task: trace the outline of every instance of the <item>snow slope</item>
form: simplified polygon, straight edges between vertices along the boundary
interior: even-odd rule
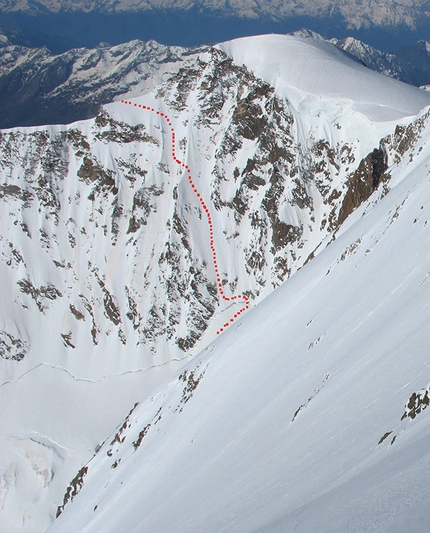
[[[342,104],[362,113],[372,121],[379,122],[399,119],[408,115],[415,115],[428,103],[427,96],[415,88],[392,79],[387,79],[355,61],[332,44],[322,40],[318,41],[291,35],[265,35],[248,38],[238,39],[217,45],[220,49],[228,53],[237,64],[244,64],[258,76],[275,87],[277,94],[287,98],[298,107],[309,105],[310,97],[315,110],[318,104],[318,97],[326,100],[330,98],[336,99],[338,105]]]
[[[216,338],[216,331],[236,309],[221,301],[202,205],[190,187],[185,169],[179,167],[173,153],[192,170],[193,181],[210,209],[223,294],[245,294],[253,307],[263,305],[259,320],[272,315],[263,300],[289,276],[293,280],[300,269],[323,250],[337,249],[332,241],[354,219],[345,217],[370,198],[375,203],[405,177],[398,170],[390,176],[388,165],[400,165],[420,154],[417,142],[428,120],[427,115],[415,123],[410,117],[430,102],[429,94],[377,75],[363,78],[361,68],[333,47],[306,45],[302,39],[270,37],[249,39],[249,47],[260,54],[260,64],[247,57],[256,74],[264,63],[274,63],[267,73],[274,87],[257,77],[247,66],[238,66],[220,49],[205,50],[150,93],[132,102],[163,111],[171,118],[176,134],[174,151],[169,131],[157,115],[120,102],[106,106],[95,119],[70,125],[7,130],[0,133],[1,166],[0,359],[2,410],[0,414],[0,526],[8,532],[38,533],[51,525],[71,478],[77,489],[86,463],[129,410]],[[240,373],[257,381],[248,371],[264,373],[265,364],[258,354],[262,347],[243,325],[219,344],[226,353],[241,346],[252,354],[249,366],[240,359],[223,378],[226,394],[217,380],[218,401],[250,402],[246,383],[237,380]],[[195,389],[203,367],[168,384],[181,408]],[[326,369],[312,381],[297,382],[296,410],[324,382]],[[174,464],[176,444],[169,439],[153,448],[158,462],[161,450]],[[390,97],[377,123],[372,118],[384,99],[379,93],[387,82]],[[226,433],[218,434],[227,449],[236,423],[240,425],[241,407]],[[210,434],[217,428],[211,404],[202,403]],[[313,54],[326,59],[326,69],[315,76]],[[273,306],[281,321],[286,300]],[[286,373],[285,362],[272,360],[273,368]],[[343,92],[336,96],[338,76],[345,78]],[[328,301],[330,292],[342,294],[333,284],[321,298]],[[275,46],[283,55],[283,61],[272,61]],[[358,104],[346,95],[348,87],[355,90]],[[180,430],[186,437],[193,427],[190,421]],[[322,273],[306,280],[310,290]],[[348,241],[339,257],[357,245]],[[294,64],[300,72],[287,72],[286,63]],[[220,402],[222,417],[232,407]],[[318,332],[307,344],[322,342]],[[270,334],[263,328],[262,338],[267,345]],[[240,40],[236,47],[245,53],[245,41]],[[253,402],[272,401],[258,394]],[[290,338],[274,338],[280,347]],[[227,43],[224,48],[230,52],[237,44]],[[278,357],[275,343],[269,357]],[[173,439],[183,442],[168,426]],[[228,384],[238,382],[236,393]],[[252,417],[242,422],[253,426]],[[301,331],[298,321],[292,331]],[[105,442],[120,442],[121,436]]]
[[[413,531],[423,533],[430,527],[429,499],[430,445],[429,390],[430,386],[429,335],[429,269],[426,251],[430,243],[430,186],[428,176],[430,161],[430,125],[426,114],[422,132],[399,163],[393,150],[390,154],[390,170],[396,186],[377,204],[372,198],[356,211],[336,240],[318,256],[240,320],[236,327],[226,332],[169,381],[156,390],[150,399],[137,406],[87,466],[80,492],[50,529],[50,533],[115,531],[200,532],[329,533]]]

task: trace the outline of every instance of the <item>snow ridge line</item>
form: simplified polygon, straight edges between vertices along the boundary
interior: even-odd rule
[[[221,298],[226,302],[242,300],[244,304],[222,327],[217,330],[216,334],[219,335],[229,326],[245,311],[249,309],[249,299],[245,294],[234,295],[229,297],[225,295],[219,271],[216,251],[214,243],[214,234],[211,214],[205,202],[193,181],[190,167],[176,157],[175,143],[176,141],[174,128],[168,115],[149,106],[139,104],[124,100],[121,100],[121,103],[139,108],[143,110],[149,111],[158,115],[165,120],[170,130],[171,135],[172,157],[176,164],[184,168],[187,173],[188,181],[199,202],[203,210],[206,215],[209,228],[209,241],[217,282],[218,291]]]

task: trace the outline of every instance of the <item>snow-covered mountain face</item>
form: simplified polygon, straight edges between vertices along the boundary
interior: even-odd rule
[[[147,94],[126,104],[120,102],[104,107],[95,119],[64,126],[13,129],[1,131],[1,305],[0,348],[2,412],[0,416],[0,523],[8,533],[45,531],[62,505],[68,483],[74,478],[67,501],[80,486],[86,463],[125,414],[193,356],[218,337],[217,329],[233,329],[243,302],[227,298],[241,294],[254,307],[331,243],[350,214],[370,198],[373,203],[392,189],[391,165],[406,161],[428,119],[426,114],[415,123],[413,117],[430,104],[430,95],[370,71],[328,43],[318,43],[296,37],[267,36],[229,42],[191,56]],[[181,407],[190,399],[205,370],[205,365],[181,375]],[[134,442],[140,443],[148,430],[141,429]],[[354,241],[347,245],[351,254],[359,244]],[[121,443],[121,433],[108,442]]]
[[[175,532],[330,533],[374,532],[383,533],[425,532],[429,530],[430,421],[429,414],[429,266],[426,260],[429,241],[430,197],[428,170],[430,163],[430,125],[428,110],[384,140],[391,190],[380,202],[375,193],[350,217],[330,246],[244,317],[141,405],[135,406],[92,461],[79,472],[66,495],[64,511],[49,533],[139,531]]]
[[[105,45],[92,49],[78,48],[59,55],[52,54],[45,48],[28,48],[11,44],[6,35],[0,35],[0,127],[5,128],[46,124],[63,124],[96,116],[101,105],[120,99],[126,99],[146,94],[157,87],[169,76],[183,67],[189,68],[195,61],[198,54],[207,51],[210,47],[191,48],[169,47],[152,41],[145,43],[138,40],[112,47]],[[382,52],[356,39],[350,38],[344,40],[334,39],[328,41],[355,57],[367,67],[405,82],[419,86],[430,82],[429,61],[421,43],[408,51],[408,59]],[[319,34],[305,29],[292,34],[321,44],[326,40]]]
[[[196,50],[164,46],[153,41],[147,42],[135,41],[111,47],[107,46],[94,49],[78,48],[55,56],[45,48],[28,48],[12,45],[6,40],[0,50],[0,127],[5,128],[21,125],[29,125],[67,123],[95,116],[101,104],[110,103],[120,96],[131,97],[144,94],[160,84],[165,74],[179,68],[180,64],[196,54]]]

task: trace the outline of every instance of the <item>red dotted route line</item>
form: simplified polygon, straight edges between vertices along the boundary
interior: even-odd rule
[[[249,298],[245,295],[236,295],[229,297],[225,295],[221,279],[217,260],[217,256],[214,241],[214,237],[212,219],[210,212],[205,202],[193,181],[190,168],[176,157],[175,144],[175,131],[168,115],[149,106],[133,103],[129,101],[121,100],[121,104],[132,105],[135,107],[152,112],[164,119],[169,127],[171,134],[172,156],[173,160],[180,166],[184,168],[187,173],[190,186],[199,201],[202,208],[206,215],[209,228],[209,242],[216,276],[219,295],[225,302],[243,300],[244,306],[234,314],[232,318],[221,327],[216,333],[219,334],[226,328],[232,324],[243,312],[249,308]]]

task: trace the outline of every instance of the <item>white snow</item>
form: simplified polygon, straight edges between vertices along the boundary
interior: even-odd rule
[[[141,280],[162,300],[164,288],[158,278],[160,272],[168,279],[172,272],[156,262],[170,236],[165,223],[171,218],[174,187],[182,202],[177,213],[192,229],[190,243],[197,262],[211,264],[206,225],[202,223],[195,199],[170,155],[171,148],[158,118],[117,102],[107,107],[112,118],[130,125],[143,124],[157,144],[112,144],[95,138],[93,121],[47,128],[51,138],[75,128],[92,141],[91,153],[108,169],[114,169],[126,209],[131,210],[134,192],[116,165],[117,159],[136,157],[137,164],[148,171],[146,184],[165,187],[145,228],[131,240],[124,225],[116,248],[110,243],[108,200],[94,208],[85,203],[92,186],[75,180],[81,161],[70,148],[70,169],[58,192],[64,202],[57,227],[36,204],[23,211],[23,221],[35,232],[45,229],[52,250],[23,235],[13,222],[21,215],[12,200],[2,218],[2,231],[31,262],[15,265],[5,236],[0,287],[2,328],[33,344],[31,352],[22,362],[1,361],[0,425],[0,529],[10,533],[41,533],[51,524],[68,483],[107,439],[92,462],[81,493],[49,531],[53,533],[173,532],[289,533],[376,531],[414,512],[425,515],[424,502],[429,497],[428,410],[414,420],[400,420],[411,393],[429,385],[428,340],[428,268],[423,253],[429,245],[430,195],[427,175],[430,164],[429,131],[410,159],[407,153],[399,166],[390,155],[393,189],[379,204],[380,191],[347,220],[337,239],[326,249],[329,232],[321,228],[330,211],[316,187],[308,185],[314,211],[292,207],[286,194],[282,221],[304,225],[304,246],[290,249],[294,273],[318,245],[322,252],[273,294],[270,281],[262,288],[244,266],[244,252],[256,244],[247,218],[236,224],[233,214],[213,209],[215,240],[222,273],[241,291],[260,289],[255,308],[218,339],[215,332],[232,310],[220,305],[200,346],[206,349],[187,366],[200,384],[175,376],[166,382],[192,354],[180,352],[173,342],[161,339],[155,354],[141,344],[132,324],[122,319],[129,342],[124,347],[103,311],[100,286],[89,283],[91,268],[98,267],[109,290],[119,295],[118,308],[127,309],[123,284],[135,284],[139,303],[149,315],[149,291]],[[352,61],[330,44],[283,36],[263,36],[218,45],[273,86],[280,97],[287,98],[294,117],[293,132],[298,167],[305,165],[311,147],[320,139],[337,149],[346,144],[352,155],[348,170],[337,161],[330,167],[325,185],[332,191],[342,188],[348,175],[398,122],[406,124],[430,102],[430,94],[378,75]],[[222,165],[228,178],[236,167],[244,168],[257,149],[251,140],[221,161],[215,159],[235,101],[230,95],[218,125],[200,126],[194,122],[202,104],[192,91],[182,112],[153,92],[134,101],[161,107],[174,121],[181,159],[192,168],[194,179],[207,203],[212,198],[214,165]],[[16,282],[28,271],[39,286],[54,280],[67,298],[54,300],[42,316],[29,296],[16,291]],[[91,318],[79,299],[81,293],[101,304],[93,310],[99,330],[99,345],[91,342]],[[132,413],[123,445],[110,434],[138,399],[144,402]],[[27,159],[23,167],[10,168],[9,183],[19,183],[25,171],[38,175]],[[220,198],[229,202],[236,190],[231,179],[220,182]],[[53,331],[70,332],[78,348],[71,352]],[[184,303],[178,329],[186,335],[189,304]],[[51,259],[56,258],[72,265],[64,276]],[[136,451],[132,444],[149,423],[151,428]],[[80,323],[70,314],[70,302],[86,316]],[[258,210],[262,199],[252,190],[251,210]],[[378,447],[378,441],[389,430],[394,432]],[[28,145],[15,148],[25,156]],[[80,243],[74,250],[69,234]],[[21,130],[35,135],[40,129]]]
[[[237,64],[244,64],[257,75],[275,87],[278,94],[291,100],[296,106],[325,105],[327,100],[336,99],[332,104],[339,106],[339,100],[345,100],[345,104],[349,103],[353,109],[362,113],[373,122],[386,122],[417,114],[424,106],[429,105],[429,98],[423,91],[393,79],[380,75],[362,65],[328,42],[321,40],[313,40],[297,36],[272,34],[238,39],[217,45],[222,50],[229,54]]]

